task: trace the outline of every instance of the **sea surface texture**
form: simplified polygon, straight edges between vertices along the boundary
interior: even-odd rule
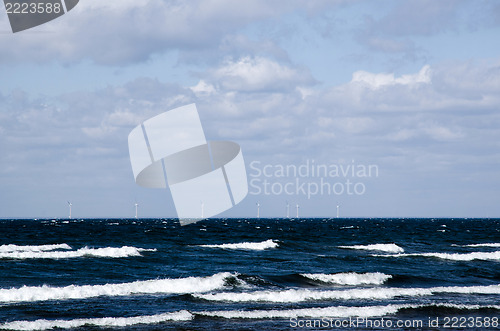
[[[422,330],[499,330],[500,304],[500,219],[213,219],[182,227],[173,219],[49,219],[44,220],[0,220],[0,329],[31,330],[62,329],[165,330],[236,330],[337,329],[384,330],[393,329]]]

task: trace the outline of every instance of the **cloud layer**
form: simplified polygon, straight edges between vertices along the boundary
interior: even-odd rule
[[[463,71],[442,67],[432,68],[427,65],[417,72],[398,76],[386,73],[354,72],[352,82],[329,88],[309,87],[310,92],[306,96],[299,90],[312,83],[292,69],[263,58],[253,59],[244,57],[203,74],[203,79],[192,88],[163,83],[149,78],[140,78],[126,84],[89,93],[75,93],[44,100],[31,98],[21,91],[15,91],[1,98],[2,116],[0,130],[3,168],[0,173],[3,182],[15,192],[15,187],[27,187],[40,193],[47,188],[62,189],[69,183],[94,189],[110,186],[122,187],[127,178],[133,183],[129,167],[126,137],[131,129],[141,121],[163,111],[196,101],[208,135],[212,139],[231,139],[240,141],[247,161],[258,160],[269,162],[298,162],[306,158],[334,162],[358,161],[378,164],[385,175],[378,185],[383,187],[396,180],[428,182],[418,188],[424,191],[439,183],[453,189],[457,196],[468,190],[471,182],[500,183],[494,165],[499,161],[498,144],[500,137],[497,128],[500,124],[498,83],[484,78],[484,74],[498,70],[499,63],[463,64]],[[458,94],[465,80],[475,87],[476,97]]]
[[[500,150],[500,51],[491,38],[500,26],[498,6],[486,2],[476,5],[462,1],[430,1],[387,2],[387,6],[374,8],[373,2],[317,1],[254,1],[236,4],[230,0],[163,1],[84,0],[69,14],[33,30],[17,34],[0,33],[0,69],[27,81],[26,88],[11,88],[7,75],[1,76],[0,105],[0,217],[32,217],[65,215],[66,200],[76,198],[74,211],[78,213],[78,205],[94,206],[80,211],[88,216],[125,216],[134,199],[140,199],[153,216],[175,216],[167,196],[139,190],[134,184],[128,157],[127,134],[143,120],[175,107],[196,102],[208,139],[239,141],[246,161],[258,160],[264,163],[299,164],[307,159],[325,163],[367,163],[379,165],[381,177],[370,183],[369,192],[358,200],[343,196],[343,205],[351,208],[351,216],[486,216],[500,213],[498,202]],[[284,200],[298,200],[312,217],[330,214],[331,196],[308,202],[301,196],[274,197],[250,197],[231,216],[245,215],[256,206],[252,199],[270,200],[268,210],[278,216]],[[37,94],[36,85],[51,84],[51,78],[25,68],[53,66],[68,78],[60,84],[77,87],[80,80],[95,81],[95,88],[55,89],[51,95]],[[8,30],[7,16],[0,13],[0,25]],[[482,48],[470,49],[465,44],[471,40]]]

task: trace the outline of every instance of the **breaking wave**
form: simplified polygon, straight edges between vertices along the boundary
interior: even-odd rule
[[[116,258],[119,258],[135,256],[141,256],[141,252],[150,251],[156,251],[156,249],[146,249],[127,246],[117,247],[92,248],[84,247],[77,250],[67,250],[72,248],[64,243],[60,245],[28,246],[15,246],[18,247],[25,247],[25,249],[20,249],[8,251],[6,250],[0,252],[0,259],[60,259],[84,257]],[[55,248],[47,247],[44,246],[59,246]],[[54,250],[56,249],[66,249],[66,251]]]
[[[460,253],[417,253],[407,254],[385,255],[375,255],[373,256],[390,257],[431,257],[449,260],[460,261],[485,260],[500,260],[500,251],[496,251],[494,252],[482,252]]]
[[[239,318],[244,319],[283,318],[306,317],[338,317],[338,318],[355,316],[362,317],[369,317],[382,316],[395,313],[400,309],[407,306],[403,305],[389,305],[385,306],[351,307],[340,306],[319,308],[309,308],[282,310],[258,310],[244,311],[240,310],[226,311],[215,311],[195,313],[199,315],[231,319]]]
[[[350,249],[367,250],[371,250],[388,252],[393,253],[400,253],[404,252],[404,249],[400,247],[393,243],[389,244],[377,244],[363,245],[341,246],[337,246],[340,248]]]
[[[0,246],[0,253],[19,252],[34,252],[49,251],[61,249],[68,250],[72,249],[71,248],[70,246],[64,243],[65,244],[59,244],[37,245],[17,245],[13,244],[3,245]]]
[[[43,319],[32,321],[14,321],[0,325],[0,329],[33,330],[45,330],[55,328],[75,328],[84,326],[107,327],[125,327],[139,325],[149,325],[172,321],[188,321],[197,316],[232,319],[264,319],[287,318],[345,318],[354,317],[367,318],[378,317],[395,314],[402,310],[421,309],[429,308],[434,310],[442,308],[446,309],[469,310],[492,309],[500,310],[500,306],[494,305],[490,306],[472,305],[440,304],[425,304],[419,305],[405,304],[391,305],[364,306],[360,307],[356,306],[341,306],[305,308],[296,309],[250,310],[226,310],[212,311],[190,312],[186,310],[161,314],[131,317],[112,317],[65,320],[47,320]],[[357,320],[362,327],[364,320]]]
[[[361,307],[349,306],[340,306],[316,308],[308,308],[281,310],[257,310],[245,311],[241,310],[201,312],[194,314],[199,315],[231,319],[261,319],[284,318],[298,318],[302,317],[321,318],[337,318],[360,317],[364,318],[385,316],[396,313],[403,309],[436,308],[442,308],[463,310],[495,309],[499,310],[500,306],[495,305],[491,306],[469,305],[437,304],[425,305],[427,304],[417,305],[405,304],[397,305],[391,305],[365,306]]]
[[[202,247],[214,248],[229,249],[252,250],[263,250],[278,247],[278,242],[274,240],[270,239],[262,242],[251,242],[235,243],[219,244],[201,245],[198,246]]]
[[[500,294],[500,285],[492,285],[488,286],[450,287],[416,288],[376,288],[360,289],[338,290],[321,290],[299,289],[293,289],[278,291],[266,291],[244,292],[240,293],[228,292],[201,294],[193,294],[194,297],[210,301],[241,302],[263,302],[292,303],[308,301],[327,300],[331,300],[335,299],[340,300],[369,299],[390,299],[404,296],[408,297],[423,296],[428,296],[440,293],[471,294]]]
[[[474,244],[464,245],[464,247],[500,247],[500,243],[484,243],[480,244]]]
[[[325,283],[343,285],[381,285],[393,276],[377,272],[373,273],[356,273],[352,272],[350,273],[324,274],[301,274],[301,276],[317,281]]]
[[[75,328],[88,325],[100,327],[124,327],[142,324],[155,324],[168,321],[184,321],[191,320],[194,316],[189,312],[183,309],[182,311],[160,314],[147,316],[127,317],[114,317],[98,318],[84,319],[62,320],[47,320],[43,319],[32,321],[16,321],[0,325],[0,328],[4,329],[27,330],[44,330],[56,328]]]
[[[101,296],[124,296],[136,294],[172,294],[201,293],[223,288],[228,278],[236,276],[228,272],[224,272],[205,277],[191,277],[175,279],[164,279],[140,281],[125,283],[97,285],[72,285],[64,287],[55,287],[45,286],[34,287],[24,286],[20,288],[0,289],[0,302],[6,303],[19,302],[27,302],[53,300],[82,299],[91,298]]]

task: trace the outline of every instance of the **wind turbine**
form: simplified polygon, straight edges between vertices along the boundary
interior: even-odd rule
[[[201,201],[201,218],[204,218],[204,203],[205,202]]]
[[[257,218],[260,218],[260,203],[256,203],[257,207]]]
[[[135,206],[135,217],[137,220],[138,216],[138,204],[136,201]]]
[[[299,204],[297,204],[296,207],[296,218],[299,218]]]
[[[286,217],[289,218],[290,218],[289,213],[289,204],[287,200],[286,202],[286,209],[287,207],[286,212]]]
[[[336,212],[336,217],[339,218],[339,204],[337,201]]]
[[[72,203],[69,201],[67,201],[69,208],[69,219],[73,218],[72,217]]]

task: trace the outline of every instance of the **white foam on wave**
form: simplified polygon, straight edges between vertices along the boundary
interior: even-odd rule
[[[84,247],[77,250],[67,251],[47,250],[20,250],[0,252],[0,259],[60,259],[84,257],[116,258],[120,258],[134,256],[141,256],[141,252],[150,251],[156,251],[156,249],[146,249],[127,246],[120,247],[115,247],[93,248]],[[72,248],[68,246],[70,250]]]
[[[306,308],[283,310],[258,310],[244,311],[240,310],[226,311],[214,311],[193,313],[197,315],[216,317],[231,319],[261,319],[284,318],[297,318],[301,317],[320,318],[337,318],[360,317],[364,318],[375,317],[379,317],[397,313],[402,309],[412,309],[426,307],[438,307],[451,308],[464,310],[495,309],[500,310],[500,306],[496,305],[489,305],[485,306],[477,305],[436,304],[427,304],[415,305],[407,304],[395,305],[391,304],[382,306],[339,306],[316,308]]]
[[[389,305],[385,306],[350,307],[341,306],[316,308],[307,308],[283,310],[258,310],[244,311],[240,310],[226,311],[208,311],[196,313],[196,315],[200,315],[213,317],[217,317],[229,319],[261,319],[284,318],[310,317],[317,318],[334,317],[341,318],[358,316],[356,317],[374,317],[397,313],[399,309],[406,307],[405,305]]]
[[[434,303],[432,304],[424,304],[412,306],[406,308],[420,308],[425,307],[446,308],[450,308],[464,310],[472,310],[489,309],[493,309],[500,310],[500,305],[478,305],[456,304],[450,304]]]
[[[350,273],[322,274],[301,274],[301,275],[310,279],[320,281],[325,283],[343,285],[381,285],[393,276],[377,272],[373,273],[356,273],[352,272]]]
[[[357,317],[366,318],[379,317],[398,313],[402,309],[410,309],[426,307],[449,308],[464,310],[495,309],[500,310],[500,306],[496,305],[485,305],[429,304],[414,305],[408,304],[400,304],[402,305],[366,306],[359,307],[355,306],[338,306],[315,308],[309,308],[278,310],[253,310],[249,311],[237,310],[208,311],[194,312],[190,312],[186,310],[161,314],[131,317],[113,317],[82,319],[64,320],[47,320],[43,319],[32,321],[14,321],[0,325],[0,329],[19,330],[44,330],[56,328],[75,328],[85,326],[110,327],[125,327],[139,325],[148,325],[171,321],[188,321],[193,319],[196,315],[200,316],[233,319],[259,319],[292,318],[308,317],[313,318],[342,318]]]
[[[339,290],[321,290],[299,289],[293,289],[278,291],[267,291],[245,292],[236,293],[232,292],[228,292],[201,294],[194,294],[195,297],[211,301],[240,302],[265,302],[294,303],[307,301],[330,300],[336,299],[341,300],[368,299],[389,299],[400,296],[432,295],[432,291],[424,289],[412,289],[398,288],[386,289],[377,288],[375,289],[361,289]]]
[[[95,285],[72,285],[64,287],[38,286],[39,287],[28,286],[24,286],[20,288],[0,289],[0,302],[6,303],[21,302],[27,302],[53,300],[82,299],[91,298],[101,296],[124,296],[136,294],[170,294],[201,293],[223,288],[227,278],[236,275],[226,272],[204,277],[192,277],[173,279],[160,279],[113,284]]]
[[[397,245],[393,243],[389,243],[391,244],[377,244],[363,245],[341,246],[337,246],[340,248],[350,249],[367,250],[371,250],[388,252],[393,253],[400,253],[404,252],[404,249]]]
[[[488,286],[470,286],[464,287],[458,286],[440,287],[436,287],[430,289],[434,293],[444,293],[467,294],[500,294],[500,285],[490,285]]]
[[[263,302],[294,303],[307,301],[330,300],[355,300],[364,299],[368,300],[389,299],[405,296],[409,297],[422,296],[428,296],[440,293],[473,294],[500,294],[500,285],[491,285],[489,286],[451,287],[417,288],[374,288],[339,290],[322,290],[300,289],[293,289],[278,291],[265,291],[243,292],[238,293],[232,292],[211,293],[203,294],[193,294],[195,297],[211,301],[240,302]]]
[[[500,243],[483,243],[479,244],[474,244],[464,245],[464,247],[500,247]]]
[[[415,253],[407,254],[385,255],[375,255],[373,256],[388,257],[431,257],[449,260],[458,261],[486,260],[500,260],[500,251],[496,251],[494,252],[482,252],[460,253]]]
[[[199,245],[200,247],[215,248],[227,249],[248,250],[263,250],[278,247],[278,242],[274,240],[270,239],[262,242],[249,242],[237,243],[215,244],[203,245]]]
[[[69,250],[72,248],[68,245],[64,243],[62,244],[58,244],[36,245],[21,245],[9,244],[0,246],[0,253],[19,252],[34,252],[51,251],[60,249],[65,250]]]
[[[16,321],[0,325],[0,329],[19,330],[44,330],[56,328],[75,328],[88,325],[100,327],[125,327],[143,324],[155,324],[170,321],[187,321],[192,319],[193,315],[185,309],[181,311],[147,316],[127,317],[111,317],[84,319],[62,320],[47,320],[43,319],[32,321]]]

